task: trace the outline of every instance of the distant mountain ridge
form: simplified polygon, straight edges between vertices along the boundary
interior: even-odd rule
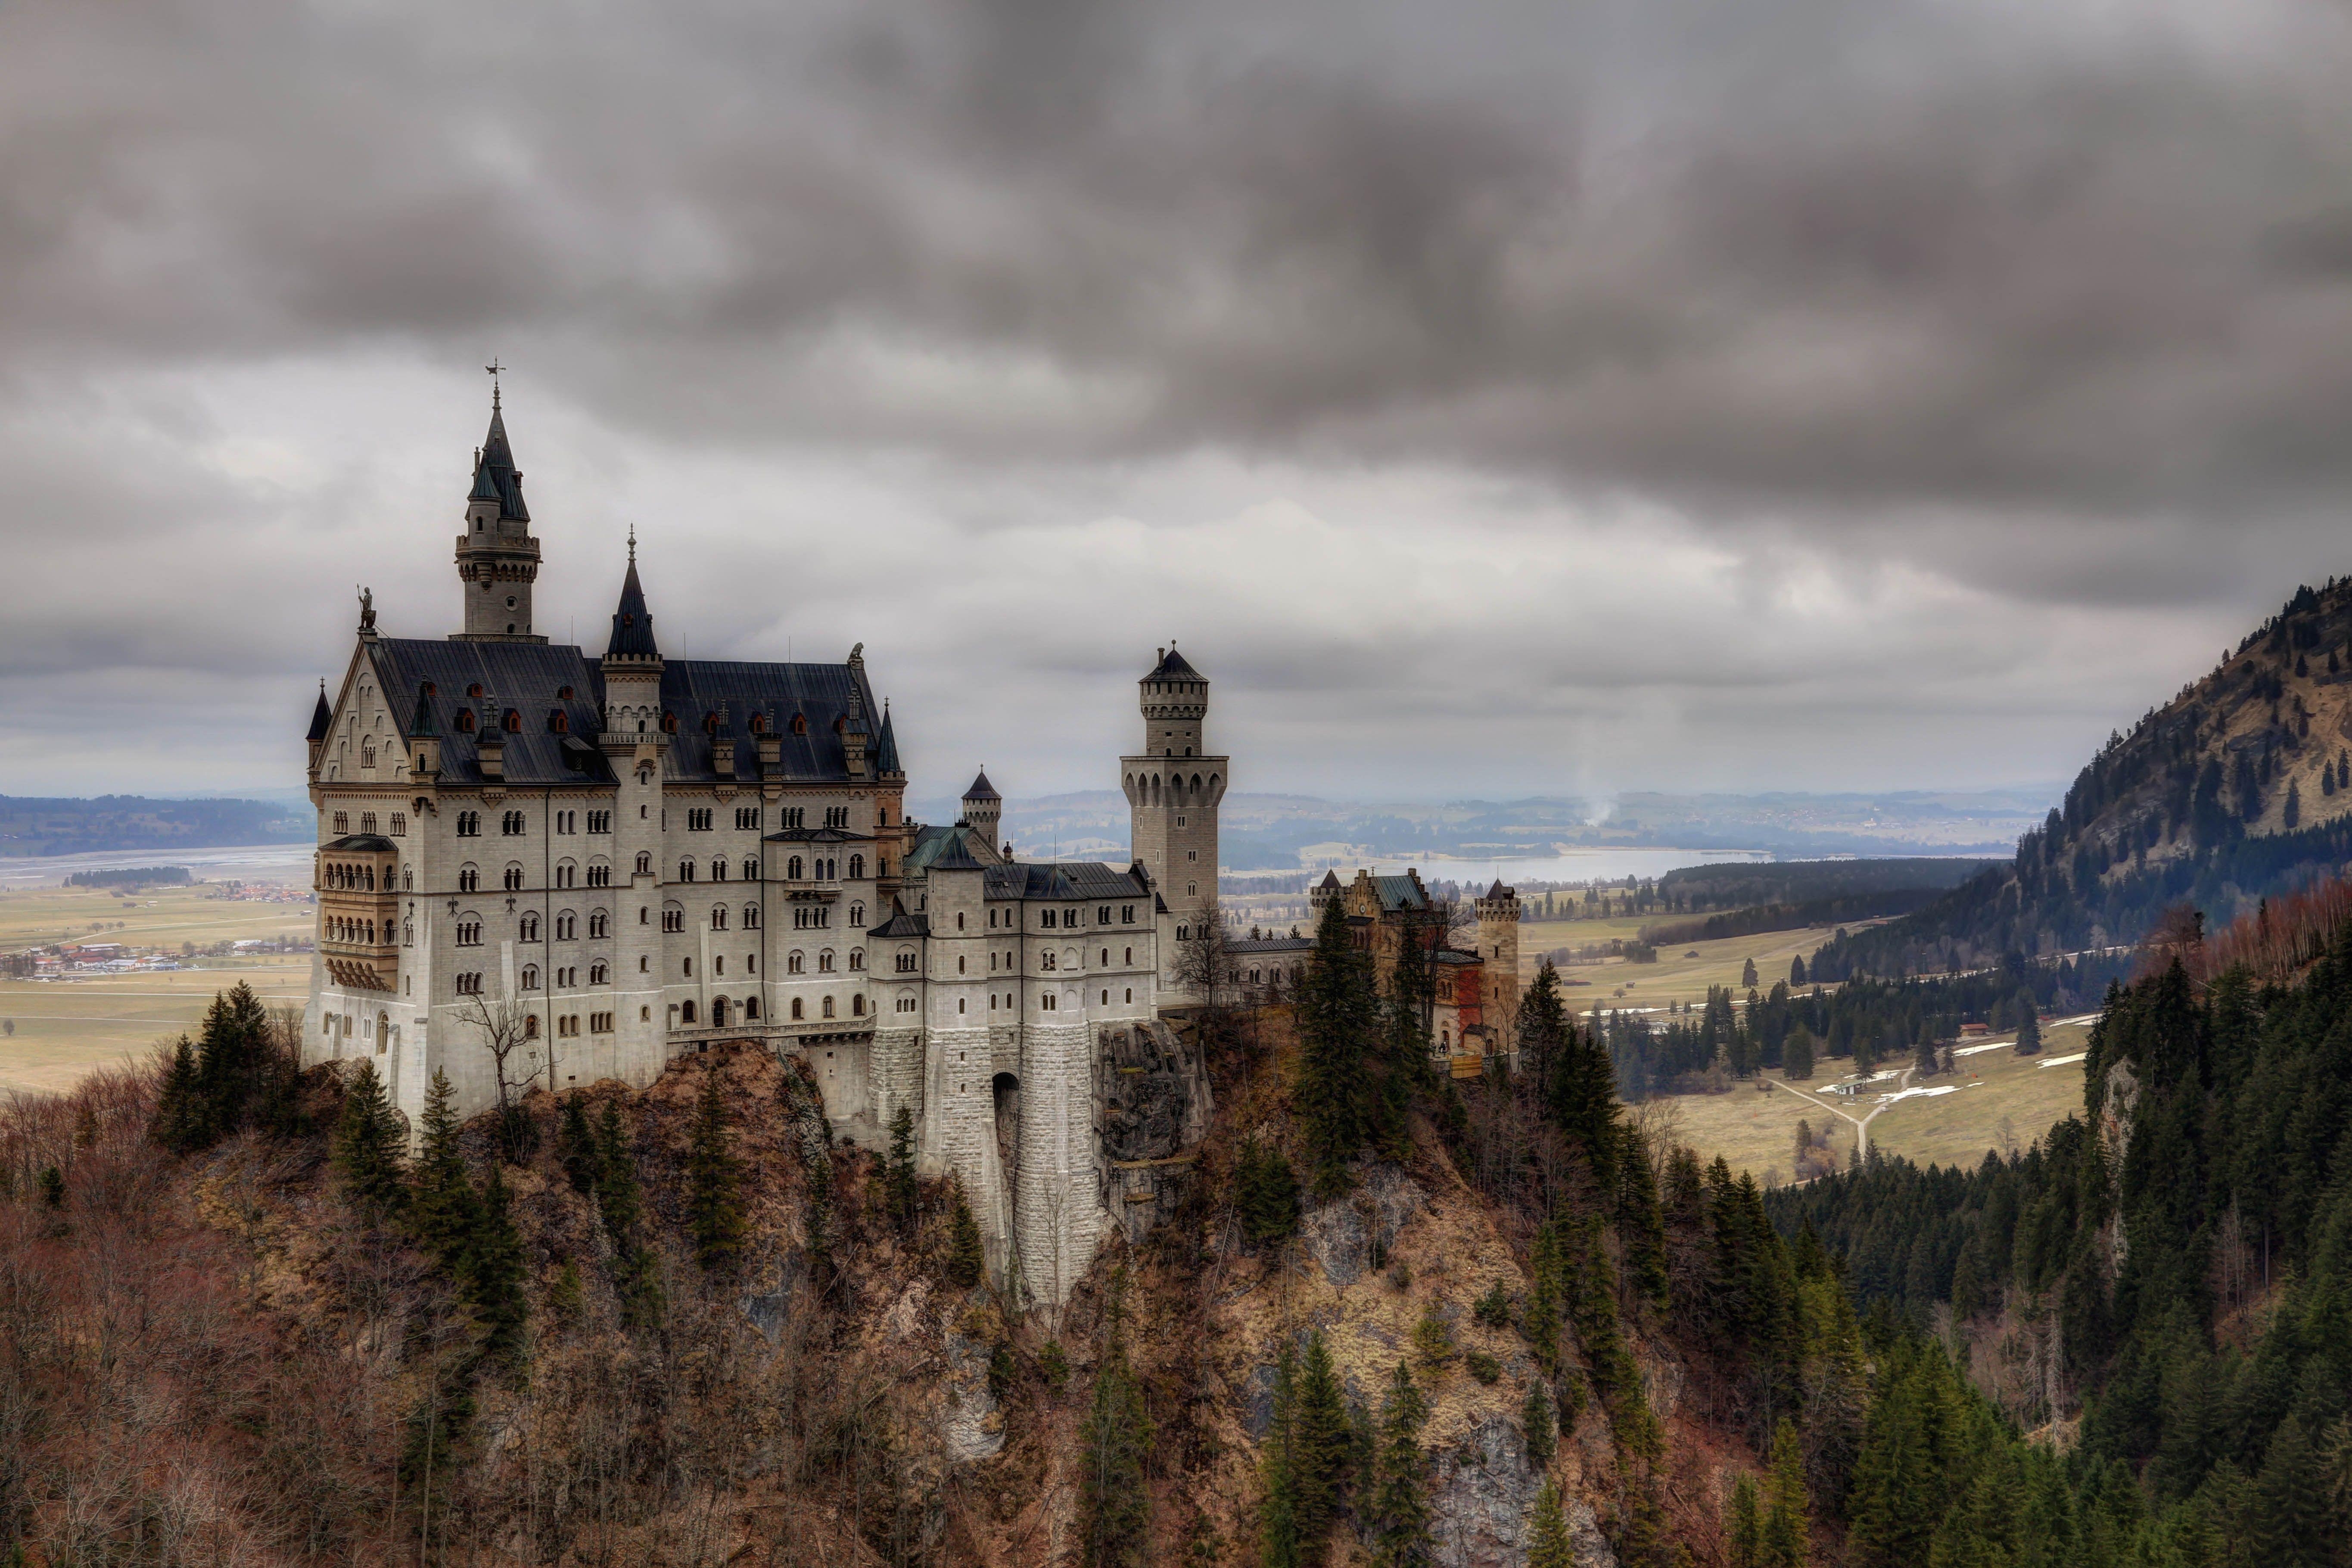
[[[315,834],[315,818],[280,804],[240,799],[159,799],[131,795],[105,795],[95,798],[0,796],[0,858],[41,858],[88,853],[178,849],[305,841]]]
[[[2039,827],[2021,835],[2011,863],[1971,879],[1922,910],[1880,928],[1839,937],[1819,951],[1811,973],[1822,979],[1939,972],[2136,941],[2172,905],[2191,904],[2216,928],[2321,875],[2352,867],[2352,579],[2332,580],[2323,588],[2304,587],[2214,669],[2102,748]]]

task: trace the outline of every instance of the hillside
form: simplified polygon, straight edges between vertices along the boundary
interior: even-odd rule
[[[2021,836],[2011,864],[1985,872],[1923,909],[1880,928],[1832,939],[1810,968],[1817,978],[1947,972],[1997,963],[2009,952],[2036,957],[2138,941],[2169,908],[2186,902],[2220,925],[2352,859],[2352,581],[2334,581],[2322,589],[2304,588],[2214,669],[2102,748],[2041,826]]]
[[[0,857],[43,857],[120,851],[154,851],[304,841],[313,836],[316,826],[307,814],[261,801],[229,799],[168,800],[123,795],[80,798],[0,797]]]

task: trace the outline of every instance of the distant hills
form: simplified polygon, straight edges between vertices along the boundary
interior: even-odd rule
[[[157,799],[130,795],[77,798],[0,797],[0,858],[36,858],[89,853],[180,849],[306,841],[315,834],[315,818],[283,804],[243,799]]]
[[[2193,906],[2214,928],[2253,910],[2263,900],[2352,864],[2352,580],[2302,589],[2217,668],[2104,746],[2043,821],[2021,837],[2009,863],[1982,874],[1900,921],[1832,941],[1811,967],[1817,979],[1927,973],[1987,966],[2011,955],[2042,957],[2137,940],[2173,905]]]

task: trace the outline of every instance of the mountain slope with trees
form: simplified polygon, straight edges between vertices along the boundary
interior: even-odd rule
[[[2352,860],[2352,580],[2336,580],[2318,589],[2304,587],[2211,672],[2105,743],[2040,827],[2022,836],[2011,865],[1983,873],[1922,910],[1874,930],[1842,934],[1822,948],[1810,970],[1816,979],[1932,973],[1991,965],[2011,952],[2031,958],[2139,940],[2170,907],[2189,903],[2221,924]]]

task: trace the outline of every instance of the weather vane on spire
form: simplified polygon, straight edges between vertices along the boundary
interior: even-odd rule
[[[493,362],[485,366],[486,373],[491,375],[493,382],[493,400],[494,411],[499,410],[500,404],[500,394],[498,377],[505,367],[494,354]]]
[[[634,567],[635,562],[635,538],[633,521],[629,526],[627,536],[628,558],[629,563]]]

